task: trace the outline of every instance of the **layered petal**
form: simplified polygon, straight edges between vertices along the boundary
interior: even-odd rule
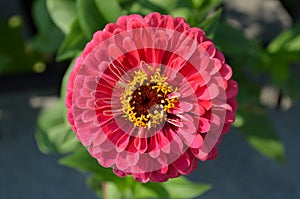
[[[145,183],[149,181],[156,182],[164,182],[171,178],[175,178],[181,175],[187,175],[197,168],[198,160],[206,161],[216,158],[218,154],[218,145],[221,141],[222,136],[229,131],[230,124],[234,122],[237,105],[236,97],[238,92],[238,84],[232,78],[232,69],[226,62],[224,55],[217,49],[212,40],[208,39],[202,29],[191,27],[183,18],[160,14],[156,12],[143,17],[137,14],[119,17],[116,23],[107,24],[104,29],[96,32],[81,54],[77,59],[70,75],[67,87],[66,102],[68,120],[81,143],[88,148],[89,153],[104,167],[112,167],[115,174],[121,177],[132,175],[135,180]]]

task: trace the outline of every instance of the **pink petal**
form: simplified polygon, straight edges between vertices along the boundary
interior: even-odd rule
[[[199,132],[204,133],[209,131],[210,129],[210,123],[208,119],[203,117],[200,117],[198,129]]]
[[[127,158],[126,156],[127,164],[131,167],[132,167],[136,165],[138,163],[139,159],[139,155],[140,154],[136,153],[127,152]]]
[[[185,172],[189,167],[191,163],[191,162],[188,155],[186,153],[182,154],[176,161],[175,160],[173,164],[176,168],[181,174],[185,174]]]
[[[150,140],[148,148],[149,153],[152,158],[157,158],[160,154],[160,150],[159,141],[157,140],[157,136],[155,135],[151,137]]]
[[[160,24],[159,22],[158,27],[162,28],[171,29],[173,30],[174,28],[174,18],[172,16],[168,15],[164,15],[160,21]]]
[[[161,21],[162,15],[160,13],[156,12],[152,13],[151,13],[147,15],[144,19],[145,23],[146,23],[151,27],[158,27],[159,22]]]
[[[150,179],[150,177],[151,173],[149,172],[145,172],[147,173],[132,173],[133,178],[137,181],[140,182],[145,183],[149,181]]]
[[[118,170],[125,171],[128,167],[129,166],[126,159],[126,152],[120,152],[122,153],[118,153],[116,158],[116,162],[115,165]]]
[[[223,64],[222,68],[220,70],[220,74],[227,80],[229,80],[232,76],[232,70],[230,66],[226,64]]]
[[[203,143],[203,139],[201,135],[200,134],[196,134],[196,136],[194,136],[194,140],[193,141],[189,146],[191,148],[200,148],[201,147]]]
[[[225,58],[221,51],[220,52],[217,48],[216,51],[214,58],[219,59],[223,65],[225,62]]]
[[[214,83],[209,83],[207,86],[209,87],[203,87],[198,89],[197,92],[197,96],[199,100],[208,100],[213,99],[218,96],[220,92],[219,89],[218,85]]]
[[[210,57],[214,57],[216,50],[215,46],[214,46],[213,42],[212,42],[208,40],[200,44],[202,48],[206,50],[210,56]]]
[[[116,142],[116,150],[117,152],[121,152],[125,150],[129,142],[129,140],[130,136],[126,134],[123,134],[121,138]]]
[[[113,43],[108,46],[108,50],[109,54],[112,58],[117,59],[121,56],[125,54],[118,48],[116,44]]]
[[[168,173],[167,174],[169,178],[175,178],[181,175],[179,174],[177,169],[172,163],[170,166],[169,164]]]
[[[158,132],[157,137],[160,147],[160,149],[165,153],[169,153],[170,151],[170,143],[166,136],[163,134],[163,132],[160,133],[159,134]]]
[[[226,91],[226,95],[227,99],[231,99],[236,97],[238,93],[238,86],[237,82],[231,79],[228,82],[228,87]]]
[[[138,28],[144,27],[143,26],[144,24],[144,20],[141,15],[135,14],[131,14],[133,15],[129,15],[127,26],[127,30]]]
[[[177,127],[183,127],[183,125],[181,121],[179,120],[171,119],[167,119],[167,122]]]
[[[188,112],[192,110],[193,106],[193,104],[188,103],[184,101],[180,101],[179,104],[180,108],[185,112]]]
[[[107,167],[105,168],[111,167],[115,164],[116,156],[117,155],[115,151],[112,150],[112,151],[105,152],[101,151],[96,152],[98,153],[94,153],[95,150],[91,150],[93,151],[90,151],[90,153],[93,157],[97,159],[99,163],[100,164],[105,167]]]
[[[121,178],[126,176],[127,174],[128,176],[128,173],[121,171],[117,169],[113,169],[113,171],[117,176],[121,177]]]
[[[180,17],[176,17],[174,20],[174,23],[175,31],[182,32],[183,32],[191,27],[189,25],[188,22],[187,24],[184,18]]]
[[[128,18],[130,17],[126,16],[120,16],[117,20],[116,24],[121,28],[124,30],[126,30],[128,21]]]
[[[145,134],[146,135],[143,128],[141,128],[143,127],[139,128],[138,136],[134,138],[134,145],[139,153],[141,154],[145,152],[148,148],[147,138],[145,138]]]

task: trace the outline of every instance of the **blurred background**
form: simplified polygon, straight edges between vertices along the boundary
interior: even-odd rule
[[[204,19],[219,18],[218,26],[209,23],[200,25],[223,51],[229,64],[233,67],[234,77],[240,85],[239,108],[235,125],[224,138],[219,150],[219,157],[215,160],[201,163],[196,171],[187,178],[193,181],[211,184],[213,188],[198,198],[204,199],[219,198],[274,198],[300,198],[300,161],[299,150],[300,130],[299,125],[300,103],[299,99],[300,87],[300,13],[300,2],[296,0],[251,0],[225,0],[223,1],[208,1],[214,4]],[[48,122],[52,124],[53,117],[49,119],[43,115],[52,115],[46,110],[53,109],[63,97],[63,78],[73,57],[82,49],[88,38],[81,35],[87,32],[82,28],[84,33],[74,30],[74,23],[70,31],[61,24],[69,18],[59,20],[46,10],[52,4],[44,0],[0,0],[0,199],[34,198],[97,198],[96,194],[86,186],[85,179],[88,174],[73,170],[57,163],[63,153],[72,151],[73,145],[59,145],[50,136],[45,142],[43,131],[47,136],[49,131],[59,137],[61,131],[69,131],[57,127],[46,127]],[[136,6],[125,0],[119,2],[125,14],[137,12],[144,14],[150,11],[164,11],[158,1],[138,0]],[[191,24],[198,25],[193,20],[196,16],[188,16],[189,8],[178,3],[176,8],[165,12],[178,16],[184,16]],[[72,10],[72,0],[64,0],[69,7],[65,10]],[[60,8],[54,6],[52,11]],[[66,12],[66,17],[71,14]],[[193,9],[197,7],[195,2]]]

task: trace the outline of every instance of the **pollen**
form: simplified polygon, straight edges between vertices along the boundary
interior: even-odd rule
[[[121,95],[120,100],[122,105],[123,117],[132,122],[135,126],[140,127],[149,128],[156,127],[163,123],[166,119],[168,114],[168,110],[174,108],[177,101],[178,103],[178,99],[176,98],[169,99],[167,96],[177,89],[173,89],[167,82],[168,78],[161,73],[160,67],[155,70],[149,65],[148,69],[152,72],[149,76],[145,71],[141,70],[134,71],[132,79],[127,83],[119,84],[124,90]]]

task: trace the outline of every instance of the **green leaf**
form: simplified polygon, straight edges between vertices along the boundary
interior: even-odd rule
[[[129,7],[126,10],[127,14],[135,14],[146,15],[154,11],[153,10],[153,9],[146,7],[143,5],[138,1],[130,1],[134,3],[130,4],[130,5],[131,6],[125,5]]]
[[[47,0],[47,5],[48,11],[52,19],[57,26],[66,34],[68,33],[70,29],[72,24],[76,17],[76,11],[75,0]]]
[[[124,190],[120,190],[116,183],[111,182],[107,182],[104,184],[105,190],[106,188],[106,193],[105,198],[110,199],[130,199],[134,198],[133,195],[132,189],[129,188]],[[124,183],[123,185],[125,185]],[[128,187],[128,184],[127,185]]]
[[[193,6],[194,7],[198,9],[202,6],[205,1],[206,0],[190,0]]]
[[[170,195],[170,198],[174,199],[183,198],[192,198],[197,197],[205,193],[211,189],[212,188],[211,185],[207,184],[199,183],[195,183],[188,180],[184,177],[178,177],[180,178],[170,179],[168,182],[164,183],[163,184],[163,185]]]
[[[268,46],[267,48],[268,52],[273,53],[279,52],[280,50],[295,51],[299,51],[300,49],[300,35],[299,37],[300,31],[300,23],[298,24],[297,24],[293,27],[285,31],[284,31],[280,34],[274,39],[272,41]]]
[[[189,20],[191,26],[196,26],[199,24],[203,23],[203,21],[205,21],[209,15],[213,13],[218,6],[224,1],[222,0],[207,0],[203,1],[201,0],[197,0],[193,2],[193,0],[190,0],[190,1],[193,6],[194,10],[191,10],[192,16]]]
[[[300,30],[297,34],[297,36],[296,36],[287,43],[286,48],[287,51],[295,51],[300,52]]]
[[[165,188],[162,183],[153,183],[149,182],[145,184],[137,184],[135,190],[136,190],[135,195],[134,193],[135,198],[170,198],[170,196],[168,192]]]
[[[244,54],[248,54],[255,48],[250,40],[246,38],[242,31],[239,30],[233,27],[226,23],[220,23],[217,29],[214,40],[216,44],[220,46],[223,52],[236,57],[236,56],[240,56],[241,58]]]
[[[133,194],[132,189],[120,190],[116,183],[112,182],[104,182],[100,180],[95,175],[91,175],[93,176],[88,177],[87,182],[88,186],[96,193],[98,197],[108,199],[130,199],[135,198],[137,197],[133,197]],[[127,181],[123,181],[123,184],[121,185],[127,186],[129,185]],[[133,187],[132,185],[131,189]]]
[[[236,66],[235,70],[240,70],[244,67],[255,68],[255,67],[260,71],[262,64],[262,60],[261,60],[265,53],[263,49],[256,42],[245,37],[242,31],[235,28],[226,23],[222,22],[218,26],[214,38],[215,43],[227,57],[231,59],[233,66]]]
[[[149,0],[147,1],[158,6],[165,9],[169,9],[173,7],[175,7],[175,5],[176,5],[178,1],[177,0],[173,1],[175,0],[166,0],[162,1],[158,0]]]
[[[88,184],[92,189],[96,191],[97,195],[106,194],[99,190],[101,185],[105,182],[105,186],[109,186],[107,193],[106,197],[111,198],[120,198],[124,199],[139,198],[184,198],[193,198],[198,196],[208,191],[212,186],[205,184],[194,183],[182,177],[176,179],[172,179],[165,183],[152,183],[150,182],[145,184],[139,183],[133,180],[131,176],[123,178],[119,178],[113,173],[111,168],[105,168],[99,165],[96,159],[92,158],[88,152],[87,149],[81,146],[76,149],[72,154],[59,160],[60,164],[67,166],[86,172],[90,172],[92,175],[88,180]]]
[[[67,35],[60,47],[58,51],[57,58],[56,56],[57,61],[61,61],[72,58],[80,52],[82,51],[88,41],[85,36],[81,29],[80,25],[78,20],[75,20],[72,26],[70,31]]]
[[[170,179],[169,181],[162,183],[153,183],[149,182],[145,184],[137,184],[135,195],[135,198],[158,198],[175,199],[182,198],[186,199],[198,197],[206,192],[211,189],[211,186],[207,184],[203,184],[197,183],[192,182],[183,177],[178,177],[180,178]]]
[[[177,8],[170,11],[170,14],[174,17],[182,17],[186,19],[189,19],[191,15],[190,8],[184,7],[179,7],[181,8]]]
[[[213,15],[208,18],[202,23],[198,26],[200,27],[205,31],[208,37],[213,38],[214,36],[220,21],[222,10],[221,8],[217,10]]]
[[[148,14],[152,12],[158,12],[162,14],[169,14],[170,11],[176,8],[177,8],[178,0],[166,0],[162,1],[158,0],[137,0],[133,6],[134,9],[131,8],[131,12],[135,11],[135,12],[144,14],[144,15]],[[136,10],[139,8],[141,10]]]
[[[44,153],[66,153],[74,150],[79,144],[79,142],[75,134],[71,129],[70,125],[69,125],[64,122],[63,105],[59,100],[53,107],[43,110],[38,117],[37,125],[36,138],[39,149]]]
[[[100,0],[95,0],[95,2],[99,10],[102,14],[106,21],[111,22],[116,22],[117,18],[122,15],[122,10],[117,0],[110,0],[106,1]]]
[[[263,109],[258,107],[251,106],[250,104],[246,105],[244,104],[239,110],[241,114],[244,119],[244,125],[238,129],[245,135],[251,146],[252,146],[261,153],[269,158],[280,162],[284,162],[285,156],[284,147],[278,136],[274,127],[269,118]]]
[[[91,39],[94,32],[103,28],[107,22],[101,14],[97,8],[97,6],[95,0],[77,0],[76,2],[76,6],[78,14],[79,23],[81,27],[81,28],[85,35],[87,39]]]
[[[62,32],[55,26],[51,19],[47,10],[46,4],[46,0],[35,0],[32,6],[32,9],[33,19],[38,30],[38,34],[31,42],[34,48],[40,51],[51,52],[53,52],[57,50],[64,36]],[[48,33],[50,32],[51,34]]]
[[[268,72],[268,73],[272,79],[272,82],[276,84],[281,85],[288,80],[290,76],[290,72],[292,61],[298,58],[294,58],[292,53],[284,51],[280,51],[280,52],[269,54],[267,55],[269,56],[268,59],[263,60],[265,61],[263,65],[262,64],[262,69],[263,69]]]

